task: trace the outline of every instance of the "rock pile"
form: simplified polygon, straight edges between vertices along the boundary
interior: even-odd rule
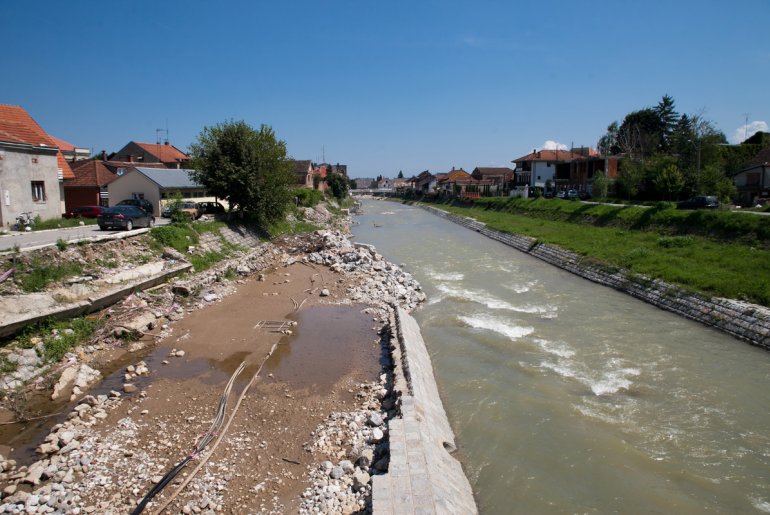
[[[122,397],[118,391],[109,395],[85,396],[69,415],[66,421],[53,427],[51,432],[36,450],[43,458],[29,466],[15,467],[15,461],[0,459],[0,481],[7,485],[3,491],[4,498],[0,508],[0,513],[107,513],[111,502],[103,502],[99,505],[85,505],[82,496],[90,488],[105,486],[107,479],[105,475],[86,475],[94,468],[92,447],[100,439],[90,428],[108,416],[107,412],[117,407]],[[126,438],[125,428],[119,426],[111,438]],[[37,488],[42,482],[46,484],[29,492],[20,488],[26,484]],[[89,485],[77,479],[83,476],[92,478]]]
[[[379,306],[394,304],[399,305],[408,311],[412,310],[426,298],[418,282],[409,274],[396,265],[388,262],[370,245],[351,243],[341,232],[327,231],[316,231],[322,242],[322,250],[308,254],[304,259],[308,262],[328,266],[333,270],[353,276],[358,285],[348,289],[349,300]]]
[[[381,402],[389,396],[386,374],[382,374],[379,382],[360,384],[357,394],[361,401],[360,409],[350,412],[334,413],[312,433],[312,441],[306,444],[305,449],[317,455],[328,457],[310,472],[311,485],[303,492],[300,514],[327,513],[341,513],[346,514],[371,511],[371,476],[386,472],[388,467],[387,420],[396,413],[384,409],[381,405],[394,404]]]

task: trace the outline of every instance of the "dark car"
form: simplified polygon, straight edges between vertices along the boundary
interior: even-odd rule
[[[150,228],[154,227],[155,221],[154,217],[142,209],[129,205],[120,205],[104,209],[100,216],[96,219],[101,230],[120,229],[131,230],[138,227],[146,227]]]
[[[202,202],[198,204],[202,211],[203,214],[213,214],[213,215],[225,213],[225,208],[221,203],[217,202]]]
[[[68,212],[63,214],[62,216],[69,219],[74,218],[97,218],[102,212],[105,208],[98,206],[81,206],[75,208]]]
[[[578,194],[578,199],[581,200],[588,200],[592,198],[590,193],[589,193],[586,191],[579,191]]]
[[[145,199],[126,199],[118,202],[116,206],[134,206],[144,210],[151,215],[153,215],[154,211],[152,203]]]
[[[715,196],[707,196],[702,195],[698,196],[695,196],[688,199],[677,204],[677,209],[717,209],[720,205],[718,198]]]

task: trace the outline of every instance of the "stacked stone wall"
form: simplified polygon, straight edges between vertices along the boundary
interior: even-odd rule
[[[468,217],[455,215],[429,206],[419,206],[430,212],[546,262],[589,280],[621,291],[655,306],[704,324],[761,347],[770,350],[770,310],[765,307],[731,299],[713,298],[690,292],[671,284],[621,269],[614,269],[592,263],[584,257],[552,245],[538,243],[536,239],[530,237],[508,234],[489,228],[484,224]]]

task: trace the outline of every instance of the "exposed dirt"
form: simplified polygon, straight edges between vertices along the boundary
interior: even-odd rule
[[[174,324],[173,333],[158,344],[167,352],[156,352],[146,361],[151,371],[150,381],[143,390],[147,395],[132,394],[100,425],[105,437],[120,420],[130,416],[139,427],[134,446],[150,453],[152,463],[160,465],[153,473],[161,475],[189,452],[212,418],[225,384],[242,360],[246,363],[231,397],[233,403],[275,343],[280,342],[274,355],[266,361],[262,374],[246,396],[225,438],[208,464],[209,473],[217,476],[227,488],[219,508],[235,514],[265,510],[296,512],[305,482],[305,468],[328,457],[314,457],[302,449],[314,428],[333,412],[355,408],[357,384],[379,378],[379,338],[370,316],[361,314],[362,306],[322,307],[323,299],[306,291],[329,286],[332,295],[341,295],[343,284],[336,282],[336,275],[326,269],[323,274],[306,265],[297,264],[268,273],[264,281],[250,280],[234,294]],[[255,327],[259,321],[298,320],[292,336]],[[176,510],[197,497],[194,490],[180,495]],[[86,492],[84,498],[93,504],[104,499],[100,492]],[[173,349],[186,351],[183,358],[162,357]],[[121,500],[130,506],[146,492]],[[175,445],[156,445],[171,437]],[[158,501],[175,490],[171,484]],[[293,299],[303,306],[297,313]],[[308,341],[317,343],[314,350]]]
[[[231,513],[298,512],[302,492],[308,485],[306,469],[334,456],[316,456],[303,449],[317,426],[333,413],[362,408],[361,384],[379,381],[381,369],[380,323],[364,312],[366,306],[350,304],[345,293],[352,280],[323,266],[297,263],[219,287],[220,292],[238,287],[235,292],[211,303],[198,302],[201,309],[190,308],[184,319],[167,322],[156,345],[133,353],[123,348],[109,347],[99,352],[96,362],[106,378],[91,394],[122,390],[124,380],[138,386],[137,392],[123,394],[123,401],[94,427],[103,443],[121,437],[123,428],[131,426],[130,437],[114,444],[120,454],[101,471],[100,487],[79,491],[80,500],[101,510],[109,504],[111,513],[129,512],[153,485],[152,481],[127,491],[119,486],[129,478],[161,476],[188,453],[209,426],[226,383],[242,361],[247,364],[235,384],[230,400],[231,407],[264,361],[264,368],[244,399],[223,441],[195,480],[178,497],[168,512],[177,513],[193,506],[195,512],[211,510]],[[180,476],[155,499],[152,510],[169,497],[197,463],[194,459]],[[150,375],[124,379],[125,367],[144,359]],[[289,252],[309,249],[307,240],[296,239],[283,242]],[[33,445],[62,417],[29,428],[40,435]],[[107,315],[118,319],[136,301],[132,298],[126,307],[113,307]],[[176,297],[161,294],[163,304],[176,304]],[[65,401],[54,408],[71,410]],[[38,409],[46,410],[45,402],[38,398]],[[172,351],[184,351],[183,357],[172,356]],[[139,244],[120,244],[132,250]],[[31,490],[29,485],[19,484],[20,490]],[[0,443],[13,446],[13,438]],[[274,355],[265,358],[276,343]],[[281,326],[278,322],[297,322]]]

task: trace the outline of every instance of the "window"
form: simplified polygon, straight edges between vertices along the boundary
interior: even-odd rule
[[[45,189],[45,183],[42,181],[32,181],[31,184],[33,201],[38,202],[43,202],[46,200]]]

